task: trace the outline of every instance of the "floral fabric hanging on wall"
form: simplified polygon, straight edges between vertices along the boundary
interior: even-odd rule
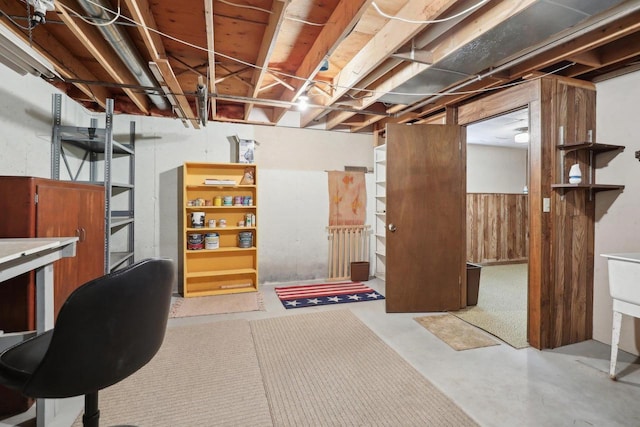
[[[365,177],[363,172],[328,171],[328,183],[330,204],[329,215],[329,226],[342,225],[364,225],[366,216],[366,194]]]

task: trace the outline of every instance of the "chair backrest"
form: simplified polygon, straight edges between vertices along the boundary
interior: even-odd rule
[[[118,382],[135,372],[151,360],[162,344],[167,324],[174,278],[174,263],[167,259],[146,259],[126,268],[106,275],[89,282],[76,289],[68,298],[59,311],[49,347],[42,361],[23,390],[26,395],[34,397],[57,398],[76,396],[94,392]]]

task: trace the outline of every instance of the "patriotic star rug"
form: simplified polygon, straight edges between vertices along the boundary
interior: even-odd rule
[[[384,296],[367,286],[359,282],[337,282],[335,283],[314,284],[284,287],[275,287],[276,296],[277,295],[286,309],[345,303],[377,300],[384,299]]]

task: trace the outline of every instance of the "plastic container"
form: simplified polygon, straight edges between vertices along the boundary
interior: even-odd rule
[[[204,248],[210,250],[219,248],[219,234],[217,233],[208,233],[205,235],[204,244]]]
[[[479,292],[479,288],[481,269],[482,268],[479,264],[467,263],[467,306],[477,305]]]

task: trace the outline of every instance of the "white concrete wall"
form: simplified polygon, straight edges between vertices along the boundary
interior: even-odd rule
[[[625,150],[617,155],[604,153],[598,156],[599,168],[596,173],[596,182],[604,184],[622,184],[626,186],[623,192],[599,192],[596,199],[596,207],[594,277],[594,339],[607,343],[611,343],[612,301],[609,294],[607,261],[599,254],[622,252],[640,252],[640,161],[634,157],[634,153],[640,149],[640,139],[636,128],[640,109],[640,72],[636,72],[597,84],[597,125],[596,140],[600,142],[626,146]],[[640,320],[623,315],[620,348],[636,355],[640,354]]]
[[[325,228],[328,224],[329,206],[327,170],[344,170],[344,166],[362,166],[373,168],[373,137],[369,135],[278,127],[263,127],[255,127],[255,139],[260,144],[255,154],[259,168],[259,217],[267,220],[258,220],[260,248],[260,276],[262,281],[275,282],[322,278],[327,277],[328,242]],[[367,184],[368,203],[367,208],[367,224],[373,224],[374,217],[373,194],[373,174],[368,172],[365,176]]]
[[[467,144],[467,193],[522,193],[526,183],[527,169],[526,171],[527,150],[474,144]]]
[[[52,94],[59,93],[55,88],[43,80],[30,75],[22,76],[0,64],[0,175],[9,175],[32,176],[49,178],[51,174],[50,159],[51,154]],[[86,114],[82,108],[75,103],[63,105],[64,114],[68,119],[89,124]]]
[[[260,204],[257,217],[259,228],[259,265],[261,282],[276,282],[325,278],[327,273],[328,246],[325,228],[328,224],[328,203],[327,170],[342,170],[345,165],[373,167],[373,136],[280,127],[258,126],[213,122],[198,130],[184,127],[180,121],[164,118],[117,115],[113,118],[115,140],[128,143],[130,120],[136,123],[136,145],[135,252],[136,260],[157,255],[179,260],[181,166],[185,161],[229,162],[232,157],[230,136],[237,135],[242,139],[256,139],[260,144],[256,151]],[[50,157],[52,115],[51,104],[55,88],[40,79],[30,76],[23,77],[0,67],[0,77],[4,83],[0,89],[0,175],[51,176]],[[104,114],[90,113],[69,98],[63,97],[62,124],[88,126],[92,117],[98,118],[98,127],[104,127]],[[118,180],[118,173],[127,168],[125,163],[114,168],[114,181]],[[372,194],[373,174],[367,174],[367,191]],[[373,205],[369,202],[367,222],[373,223]]]

